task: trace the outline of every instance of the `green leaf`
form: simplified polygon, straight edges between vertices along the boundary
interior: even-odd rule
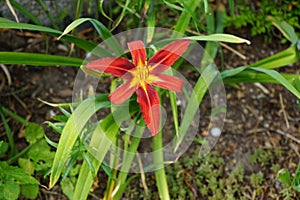
[[[300,192],[300,160],[298,163],[297,169],[296,169],[294,177],[292,183],[293,189],[299,192]]]
[[[297,62],[300,58],[300,54],[298,50],[296,45],[294,45],[285,50],[278,53],[272,56],[266,58],[247,66],[244,66],[228,70],[222,72],[221,75],[223,79],[233,76],[237,76],[238,75],[243,71],[252,67],[256,67],[268,69],[272,69],[280,67],[291,64]]]
[[[63,113],[65,117],[69,118],[71,115],[71,113],[67,111],[67,110],[62,107],[59,107],[59,110]],[[66,119],[65,121],[67,121]]]
[[[179,1],[183,6],[184,7],[184,11],[185,11],[190,14],[190,15],[195,26],[197,31],[200,32],[199,29],[200,27],[202,30],[206,30],[205,26],[203,25],[202,24],[199,19],[197,15],[196,16],[197,11],[196,13],[195,11],[198,6],[199,5],[195,5],[195,7],[191,7],[190,4],[192,2],[190,2],[183,0],[179,0]],[[197,1],[199,2],[194,2],[200,4],[201,2],[202,1]]]
[[[89,119],[96,111],[109,105],[110,105],[110,101],[108,99],[107,95],[101,95],[96,98],[91,98],[87,99],[80,103],[67,122],[63,130],[57,149],[53,163],[52,167],[52,171],[50,176],[50,180],[49,187],[52,188],[59,178],[62,172],[69,157],[76,140],[78,136],[82,130],[84,126]]]
[[[248,66],[253,67],[257,67],[269,69],[272,69],[287,65],[297,62],[300,58],[300,54],[298,48],[297,50],[297,45],[294,45],[274,55],[258,61]]]
[[[179,130],[178,114],[178,108],[176,102],[176,93],[172,91],[169,91],[169,95],[172,111],[172,112],[174,123],[175,134],[178,138]]]
[[[131,175],[129,178],[125,179],[124,178],[124,183],[123,183],[117,186],[120,186],[118,190],[113,197],[113,200],[117,200],[121,199],[121,197],[124,191],[126,191],[127,186],[131,183],[132,180],[138,176],[138,174],[134,175]],[[119,173],[123,174],[121,173],[126,173],[122,171],[120,172]]]
[[[113,21],[105,12],[103,8],[103,6],[104,0],[100,0],[99,5],[98,7],[101,14],[110,21],[112,22]]]
[[[87,165],[88,165],[91,172],[94,178],[96,177],[96,174],[95,169],[93,165],[91,160],[90,159],[88,155],[87,157],[87,154],[83,152],[82,155],[83,158],[85,163],[87,163]]]
[[[288,170],[286,169],[281,169],[278,173],[278,179],[277,177],[278,181],[279,181],[284,184],[288,186],[290,186],[292,181],[291,180],[290,174]]]
[[[9,200],[13,200],[18,199],[20,192],[20,188],[18,184],[12,180],[8,180],[3,186],[2,191],[4,199]]]
[[[4,112],[6,109],[0,106],[0,117],[3,123],[5,132],[6,132],[6,135],[8,139],[10,148],[10,157],[15,155],[18,151],[16,147],[15,146],[14,140],[12,132],[4,115]],[[11,112],[11,116],[16,116],[16,114],[9,111],[10,114]]]
[[[136,126],[135,129],[133,136],[134,136],[131,141],[131,143],[128,149],[124,152],[123,159],[123,164],[118,176],[117,183],[115,184],[120,185],[120,187],[113,198],[116,199],[120,199],[123,192],[125,191],[126,187],[123,186],[129,183],[131,179],[130,177],[126,182],[126,179],[130,170],[130,168],[132,164],[133,159],[134,159],[141,140],[143,134],[145,129],[145,123],[142,119],[141,122],[140,126]],[[135,122],[134,122],[132,123],[137,123]]]
[[[56,37],[60,35],[61,35],[62,32],[58,30],[47,27],[23,23],[19,23],[3,18],[0,17],[0,28],[16,29],[25,30],[36,31],[40,31]],[[96,52],[95,49],[98,46],[95,44],[90,42],[74,36],[68,35],[66,35],[63,39],[67,41],[71,42],[78,46],[78,47],[90,52],[93,50],[95,50],[92,52]],[[97,50],[102,53],[99,55],[105,55],[107,56],[112,55],[106,51],[102,49],[102,50],[98,48]],[[1,59],[3,57],[1,56],[0,56]],[[31,59],[33,58],[35,57],[31,57]]]
[[[31,144],[35,143],[39,140],[44,137],[44,131],[43,127],[35,123],[29,123],[26,125],[25,132],[25,137],[28,143],[29,142]]]
[[[167,180],[164,165],[164,159],[162,141],[162,133],[160,130],[157,135],[154,137],[152,137],[152,141],[153,145],[152,144],[153,154],[153,163],[155,166],[155,172],[154,170],[156,181],[156,185],[161,199],[164,199],[169,200],[170,198],[170,194],[169,192]]]
[[[154,6],[155,2],[154,0],[149,0],[145,2],[145,7],[149,7],[149,10],[147,10],[147,39],[147,43],[150,43],[152,40],[154,35],[155,29],[155,21],[156,17],[155,4]],[[146,5],[146,3],[148,4],[150,5]]]
[[[184,114],[182,120],[179,130],[179,137],[176,138],[175,143],[176,146],[174,151],[176,152],[184,138],[192,122],[197,111],[198,110],[194,108],[198,108],[204,96],[207,91],[209,86],[212,82],[218,75],[213,65],[208,65],[205,69],[198,80],[195,86],[192,94],[188,101],[188,103]]]
[[[206,15],[206,22],[208,31],[211,30],[208,34],[218,33],[222,33],[224,28],[224,23],[226,16],[226,12],[224,7],[223,4],[219,3],[217,8],[216,19],[214,17],[213,12],[212,14],[208,13]],[[220,46],[217,42],[213,41],[207,41],[205,45],[205,52],[201,61],[201,71],[205,70],[204,69],[208,64],[213,63],[214,60],[217,54],[218,50]]]
[[[70,178],[66,178],[60,182],[60,185],[63,192],[69,199],[73,199],[74,191],[74,186]]]
[[[23,184],[21,187],[21,194],[27,198],[32,199],[36,199],[38,195],[39,191],[39,185],[37,184]]]
[[[298,77],[294,79],[294,82],[293,82],[296,89],[300,92],[300,77],[298,74]]]
[[[17,167],[11,166],[10,166],[5,162],[0,162],[0,174],[6,174],[4,175],[8,178],[7,179],[15,180],[18,184],[39,184],[39,183],[36,179],[29,175],[22,169]]]
[[[34,53],[14,52],[0,52],[0,63],[3,64],[22,64],[37,66],[73,66],[78,67],[84,64],[83,60],[77,58],[73,58],[64,56],[49,55],[43,54]]]
[[[167,2],[169,1],[164,0],[163,1],[166,5],[167,6],[172,9],[181,11],[185,11],[184,10],[183,8],[179,6],[174,3],[175,4],[171,3]]]
[[[112,139],[115,137],[119,130],[118,125],[114,121],[113,115],[111,114],[101,121],[101,122],[95,130],[91,139],[90,148],[89,154],[88,155],[95,171],[97,172],[102,162],[112,143]],[[90,191],[93,181],[93,177],[94,177],[90,168],[86,161],[84,161],[81,168],[80,172],[75,189],[73,199],[86,199]]]
[[[56,153],[50,151],[50,147],[45,140],[40,140],[40,141],[32,145],[32,146],[28,153],[28,157],[32,160],[33,160],[34,167],[36,171],[46,171],[50,169],[54,158],[54,154]]]
[[[193,13],[199,4],[201,2],[198,0],[189,0],[185,7],[191,8],[190,9],[189,11],[185,9],[184,10],[181,14],[174,28],[174,32],[172,36],[172,38],[176,38],[180,37],[184,34],[188,27],[191,17],[191,13]]]
[[[233,85],[239,83],[253,83],[257,82],[264,83],[273,83],[277,84],[281,82],[279,82],[273,78],[266,74],[257,72],[253,70],[249,69],[246,69],[238,74],[237,76],[231,76],[223,79],[223,82],[226,84]],[[300,77],[299,76],[298,74],[289,74],[281,73],[282,76],[294,85],[294,80],[295,80]]]
[[[113,172],[112,174],[112,169],[107,165],[103,163],[101,163],[101,167],[106,174],[107,174],[110,179],[114,179]]]
[[[61,134],[66,123],[67,122],[57,122],[53,123],[49,121],[46,121],[46,124],[50,127],[56,132]]]
[[[281,84],[293,94],[298,98],[300,98],[300,92],[286,79],[278,72],[274,70],[272,70],[261,68],[255,67],[251,67],[251,69],[267,74],[271,77],[278,81]]]
[[[126,10],[127,12],[130,8],[128,7],[130,2],[130,0],[126,0],[124,5],[122,4],[121,6],[120,4],[121,4],[121,2],[120,2],[119,6],[120,5],[121,8],[122,6],[123,8],[121,14],[119,14],[119,16],[117,20],[115,20],[115,23],[113,28],[111,29],[114,30],[118,25],[119,27],[119,25],[125,16],[126,14]]]
[[[55,148],[57,148],[58,144],[52,141],[45,135],[44,136],[44,137],[47,143],[51,146]]]
[[[35,169],[34,168],[34,164],[28,159],[23,158],[19,158],[18,161],[18,165],[23,169],[25,169],[23,170],[29,174],[29,175],[33,174]]]
[[[210,34],[212,35],[195,36],[185,37],[182,39],[188,39],[198,41],[215,41],[220,42],[237,43],[243,43],[250,44],[250,41],[247,40],[230,34]]]
[[[0,141],[0,157],[5,154],[5,153],[8,149],[9,146],[7,142],[3,141]]]
[[[90,18],[81,18],[74,21],[69,25],[68,25],[64,31],[59,37],[58,39],[59,39],[64,36],[72,30],[74,29],[83,23],[88,21],[89,22],[92,24],[100,36],[102,38],[109,48],[111,48],[118,56],[123,54],[123,52],[124,52],[122,47],[118,42],[113,36],[111,32],[100,22],[97,20]]]
[[[267,16],[267,20],[270,20],[275,27],[280,30],[285,37],[292,43],[292,45],[296,44],[298,41],[298,37],[296,33],[295,32],[294,28],[286,22],[284,21],[280,21],[276,19],[277,18],[271,16]]]
[[[10,0],[10,2],[13,7],[17,9],[26,16],[34,23],[38,25],[42,25],[38,18],[34,15],[28,10],[23,6],[17,2],[13,0]]]
[[[223,33],[225,24],[226,17],[227,17],[226,13],[226,9],[224,5],[221,3],[219,3],[217,8],[216,19],[216,26],[215,33]]]
[[[58,38],[59,40],[64,36],[66,35],[78,26],[87,21],[89,21],[89,18],[79,18],[81,19],[77,19],[72,22],[72,23],[67,26],[63,32]]]

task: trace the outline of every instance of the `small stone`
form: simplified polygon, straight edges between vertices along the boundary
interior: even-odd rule
[[[219,137],[221,135],[221,131],[220,128],[216,127],[212,128],[210,131],[211,135],[215,137]]]

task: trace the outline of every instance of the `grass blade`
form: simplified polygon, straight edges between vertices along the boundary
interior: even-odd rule
[[[148,14],[147,17],[147,43],[150,43],[152,40],[154,35],[155,29],[155,25],[156,13],[154,7],[155,1],[153,0],[147,0],[145,4],[145,9],[147,9],[147,14]],[[146,5],[147,2],[148,5]],[[148,9],[146,8],[150,8]]]
[[[44,0],[37,0],[38,4],[42,7],[43,11],[45,12],[52,24],[55,29],[59,29],[59,27],[57,23],[56,22],[56,21],[51,13],[48,9],[46,4],[45,4]]]
[[[16,147],[15,148],[14,138],[13,140],[13,135],[9,126],[5,117],[4,118],[4,114],[1,105],[0,107],[0,117],[3,123],[6,134],[9,142],[10,150],[10,157],[12,157],[18,153],[18,151]]]
[[[199,0],[191,0],[186,3],[186,7],[190,8],[190,10],[189,11],[185,9],[181,14],[174,28],[174,32],[172,36],[172,38],[177,38],[182,36],[185,32],[188,27],[191,17],[192,17],[190,13],[193,13],[198,6],[200,2]]]
[[[17,2],[13,0],[10,0],[10,2],[13,7],[17,9],[26,16],[34,23],[37,25],[42,25],[42,24],[36,16],[34,15],[24,7],[20,4]]]
[[[113,30],[119,26],[119,25],[125,16],[126,14],[126,12],[129,8],[130,0],[126,0],[125,5],[120,5],[119,3],[120,7],[123,7],[122,11],[118,19],[117,19],[115,24],[112,29]]]
[[[112,22],[113,21],[105,12],[103,8],[103,6],[104,0],[100,0],[99,3],[99,4],[98,8],[101,14],[110,21]]]

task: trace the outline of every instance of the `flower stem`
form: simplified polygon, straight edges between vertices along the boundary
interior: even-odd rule
[[[153,138],[153,154],[154,164],[156,168],[155,172],[156,182],[160,198],[161,199],[165,200],[169,200],[170,199],[167,181],[164,166],[164,162],[162,144],[162,133],[161,131],[154,137]]]

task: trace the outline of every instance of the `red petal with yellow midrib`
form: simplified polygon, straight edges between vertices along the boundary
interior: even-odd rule
[[[97,71],[103,72],[114,75],[114,76],[121,77],[127,79],[132,77],[131,73],[129,73],[129,70],[135,67],[128,59],[124,58],[103,58],[93,61],[92,61],[86,65],[87,68],[92,69],[99,70]]]
[[[182,88],[184,84],[184,81],[182,79],[172,76],[164,74],[157,74],[159,75],[155,75],[158,79],[156,81],[152,82],[153,85],[169,90],[171,90],[177,92],[182,92]]]
[[[160,119],[160,100],[157,92],[153,87],[149,85],[145,85],[144,87],[139,87],[137,91],[137,101],[139,104],[141,108],[143,118],[153,136],[157,135],[158,131],[159,131]]]
[[[157,74],[164,71],[174,64],[174,63],[187,49],[190,43],[190,40],[177,40],[165,46],[151,57],[148,62],[148,64],[151,68],[151,73],[156,74]]]
[[[109,96],[110,101],[114,104],[120,104],[124,102],[126,100],[131,97],[134,92],[135,92],[136,88],[131,86],[131,82],[129,79],[128,81],[124,83],[114,90]]]
[[[145,47],[142,41],[140,40],[136,41],[130,42],[128,44],[128,47],[131,53],[133,63],[135,66],[144,65],[146,62],[147,57],[146,56],[146,52]]]

